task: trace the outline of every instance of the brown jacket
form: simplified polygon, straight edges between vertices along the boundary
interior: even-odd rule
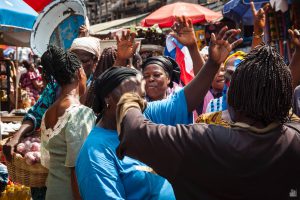
[[[133,108],[128,111],[122,123],[120,138],[120,144],[117,150],[117,154],[121,158],[125,155],[139,160],[151,167],[160,175],[166,178],[172,185],[177,199],[187,200],[194,199],[212,200],[217,199],[261,199],[266,200],[273,199],[298,199],[293,196],[300,197],[300,125],[295,123],[280,126],[264,134],[255,134],[247,130],[227,128],[221,126],[202,124],[168,126],[155,124],[145,119],[138,109]]]

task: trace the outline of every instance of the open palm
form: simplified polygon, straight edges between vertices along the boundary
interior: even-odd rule
[[[217,35],[216,37],[214,33],[212,33],[211,38],[209,49],[209,59],[214,62],[218,64],[220,64],[224,62],[229,55],[232,50],[237,46],[242,43],[243,39],[241,38],[230,43],[229,41],[241,32],[240,31],[239,29],[233,29],[229,30],[226,26],[221,29],[221,30]]]
[[[186,18],[187,17],[184,16],[180,17],[176,17],[176,24],[175,22],[172,28],[173,32],[169,34],[179,41],[179,42],[185,46],[190,46],[196,43],[196,39],[193,26],[191,20]]]
[[[121,39],[117,36],[116,35],[117,45],[117,50],[118,58],[123,59],[125,60],[130,58],[134,55],[139,44],[136,44],[134,40],[136,36],[136,34],[134,33],[130,33],[130,31],[125,32],[127,33],[122,32],[122,36]]]

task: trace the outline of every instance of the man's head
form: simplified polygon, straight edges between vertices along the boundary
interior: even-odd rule
[[[282,58],[274,48],[270,46],[265,45],[263,46],[259,46],[252,50],[240,64],[233,74],[228,93],[228,102],[229,108],[233,110],[235,114],[238,113],[253,120],[268,124],[272,122],[285,122],[287,119],[289,110],[292,104],[292,79],[290,71],[288,67],[284,62]],[[233,120],[238,121],[238,118]]]

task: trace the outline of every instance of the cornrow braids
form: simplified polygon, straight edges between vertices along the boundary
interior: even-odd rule
[[[292,79],[290,71],[288,67],[284,62],[283,59],[277,51],[271,46],[263,45],[265,46],[259,46],[252,50],[240,64],[236,71],[233,73],[230,87],[228,93],[228,105],[232,107],[235,112],[240,112],[253,119],[268,124],[276,121],[282,123],[286,122],[288,119],[290,109],[292,105]]]
[[[65,51],[61,48],[54,46],[50,45],[49,47],[48,45],[47,51],[42,55],[41,59],[41,63],[43,67],[43,74],[45,78],[46,78],[48,82],[52,83],[56,81],[59,85],[63,85],[72,83],[74,81],[77,69],[81,68],[81,63],[80,61],[74,53],[67,51]]]
[[[114,65],[117,55],[117,49],[114,47],[109,47],[104,49],[101,55],[94,73],[92,81],[90,87],[89,87],[85,103],[86,106],[93,108],[94,112],[95,110],[94,108],[98,107],[97,103],[95,100],[95,82],[98,77],[107,69],[108,69]]]

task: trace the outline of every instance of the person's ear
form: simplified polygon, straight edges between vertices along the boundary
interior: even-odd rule
[[[111,96],[109,94],[108,97],[105,98],[105,109],[109,109],[110,108],[112,104],[111,100]]]
[[[108,109],[113,108],[114,110],[116,105],[117,105],[119,98],[116,97],[115,94],[111,93],[110,94],[109,93],[105,99],[104,98],[105,102],[105,107]]]
[[[167,81],[167,85],[169,85],[171,81],[171,80],[168,74],[166,74]]]

